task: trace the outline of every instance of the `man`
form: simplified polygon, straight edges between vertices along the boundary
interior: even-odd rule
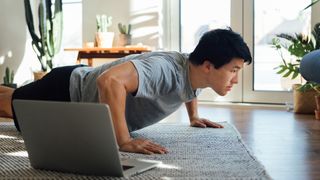
[[[175,111],[185,102],[191,126],[198,127],[207,127],[222,128],[221,125],[199,117],[197,109],[197,96],[202,88],[210,87],[218,94],[224,96],[238,81],[238,73],[245,62],[250,63],[252,59],[248,47],[239,34],[231,30],[217,29],[204,34],[193,52],[189,55],[176,52],[153,52],[137,55],[129,55],[114,62],[97,67],[70,66],[53,69],[50,73],[40,80],[22,87],[15,90],[0,87],[0,116],[13,117],[16,126],[19,131],[19,124],[12,110],[11,99],[27,99],[84,102],[98,102],[108,104],[110,108],[117,141],[121,151],[134,152],[147,154],[158,153],[162,154],[169,152],[164,147],[146,139],[131,139],[129,132],[154,124]]]

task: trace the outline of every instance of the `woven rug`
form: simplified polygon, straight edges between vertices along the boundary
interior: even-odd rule
[[[142,158],[146,159],[159,160],[163,162],[160,166],[156,168],[130,178],[131,179],[232,179],[271,179],[264,168],[250,152],[244,144],[237,130],[231,125],[227,123],[222,124],[226,127],[222,129],[210,129],[192,128],[185,124],[180,125],[160,123],[132,133],[133,137],[143,137],[148,138],[166,147],[170,153],[163,155],[146,155],[130,153],[121,153],[121,156],[127,158]],[[121,178],[87,176],[39,170],[31,168],[22,138],[17,132],[12,124],[4,124],[0,126],[0,179],[123,179]]]

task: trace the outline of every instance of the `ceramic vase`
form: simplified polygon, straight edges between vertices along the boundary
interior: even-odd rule
[[[96,44],[97,47],[104,48],[111,48],[113,44],[114,34],[114,32],[96,32],[95,38]]]

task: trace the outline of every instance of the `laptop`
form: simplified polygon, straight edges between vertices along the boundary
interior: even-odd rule
[[[29,157],[31,166],[36,169],[50,170],[62,172],[82,174],[87,175],[127,177],[138,174],[155,167],[162,162],[142,159],[121,159],[119,153],[110,112],[108,105],[93,103],[82,103],[66,102],[46,101],[24,100],[13,100],[13,105]]]

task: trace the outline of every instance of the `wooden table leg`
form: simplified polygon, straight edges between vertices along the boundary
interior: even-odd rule
[[[93,65],[93,58],[88,58],[88,66],[92,67]]]
[[[80,64],[81,62],[80,52],[78,52],[77,61],[76,59],[76,64]]]

